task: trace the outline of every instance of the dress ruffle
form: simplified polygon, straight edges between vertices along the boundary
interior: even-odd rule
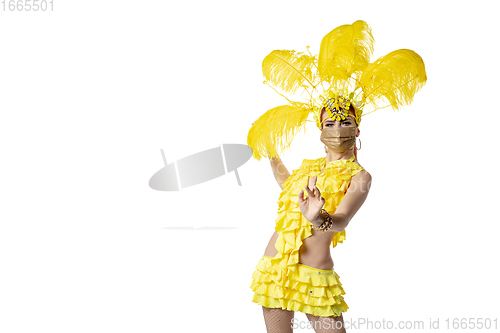
[[[318,316],[326,317],[339,315],[343,312],[347,311],[348,307],[342,296],[345,292],[337,274],[332,270],[322,272],[300,264],[298,266],[298,273],[289,276],[282,286],[281,281],[278,275],[271,265],[271,259],[264,258],[257,266],[255,271],[252,276],[253,280],[250,287],[255,292],[252,301],[264,306],[271,308],[280,308],[312,314]]]
[[[333,314],[344,311],[348,308],[341,296],[344,292],[336,273],[327,282],[324,276],[317,276],[313,274],[306,278],[300,275],[298,270],[299,256],[299,251],[304,239],[312,235],[311,229],[312,224],[305,219],[298,204],[298,194],[306,185],[309,177],[318,176],[316,185],[325,199],[324,209],[332,215],[335,211],[346,192],[352,176],[363,170],[353,159],[332,161],[325,165],[326,156],[315,160],[304,159],[299,169],[293,170],[293,172],[283,184],[283,189],[278,200],[278,215],[275,228],[278,234],[278,238],[275,244],[278,253],[264,264],[260,263],[254,273],[251,287],[255,292],[253,300],[264,306],[275,307],[279,303],[281,307],[296,311],[310,313],[315,315],[329,313]],[[333,235],[332,246],[334,247],[346,239],[344,230]],[[310,290],[314,292],[314,297],[307,294]],[[306,266],[301,265],[302,272]],[[303,197],[307,197],[306,191]],[[321,295],[318,299],[315,295]]]

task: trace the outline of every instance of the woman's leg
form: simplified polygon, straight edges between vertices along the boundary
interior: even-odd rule
[[[312,325],[316,333],[345,333],[346,331],[344,325],[343,317],[342,315],[335,317],[334,316],[328,317],[322,317],[316,316],[306,313],[308,320],[312,322]]]
[[[293,333],[292,322],[293,317],[294,319],[294,313],[295,312],[279,308],[269,308],[262,306],[266,327],[268,333]]]

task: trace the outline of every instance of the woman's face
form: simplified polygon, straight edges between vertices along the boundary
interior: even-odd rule
[[[325,110],[322,112],[322,116],[321,120],[323,120],[325,116],[326,117],[327,117],[325,121],[323,122],[322,127],[356,127],[356,123],[353,117],[351,116],[346,117],[344,120],[334,121],[329,117],[327,112]]]

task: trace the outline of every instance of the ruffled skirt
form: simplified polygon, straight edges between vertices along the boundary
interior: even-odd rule
[[[325,270],[314,268],[301,264],[297,264],[297,272],[290,271],[289,275],[284,278],[279,270],[274,269],[271,263],[272,257],[267,256],[263,256],[257,265],[252,277],[252,281],[250,288],[254,291],[253,302],[269,308],[280,308],[293,311],[297,311],[323,317],[338,316],[347,311],[348,307],[343,298],[344,292],[339,277],[333,269]]]

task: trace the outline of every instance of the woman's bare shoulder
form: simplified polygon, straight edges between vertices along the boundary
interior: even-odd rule
[[[371,174],[365,169],[363,169],[353,176],[352,177],[351,183],[354,185],[353,189],[358,189],[362,192],[368,192],[371,186],[372,180]]]
[[[359,171],[354,177],[353,175],[353,179],[362,179],[366,181],[371,180],[371,174],[365,169],[360,165],[363,169],[364,170]]]
[[[359,172],[360,175],[363,171],[364,174],[368,174],[369,176],[369,174],[363,166],[359,163],[357,159],[355,159],[354,162],[355,163],[360,166],[363,170]]]

